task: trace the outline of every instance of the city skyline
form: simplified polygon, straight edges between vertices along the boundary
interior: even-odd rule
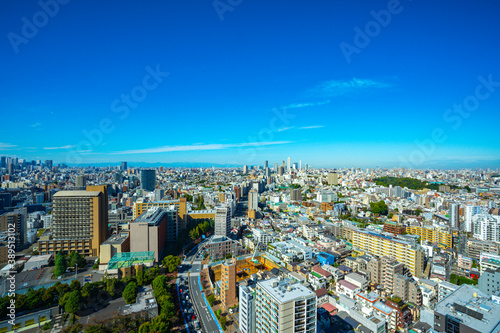
[[[500,73],[496,64],[500,51],[494,32],[500,28],[495,16],[500,5],[483,1],[468,3],[443,2],[430,8],[425,3],[406,1],[379,1],[367,4],[310,2],[306,4],[241,2],[236,6],[216,7],[211,3],[193,5],[179,2],[122,3],[70,2],[52,7],[35,2],[8,2],[0,23],[3,41],[0,45],[3,79],[0,87],[4,93],[0,101],[4,125],[0,141],[0,155],[46,160],[73,165],[132,163],[256,165],[265,161],[280,162],[288,157],[315,167],[326,167],[489,168],[500,167],[500,152],[496,125],[500,119]]]

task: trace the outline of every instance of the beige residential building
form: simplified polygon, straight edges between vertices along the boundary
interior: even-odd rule
[[[352,244],[354,248],[365,251],[370,254],[381,257],[386,256],[392,256],[399,262],[404,264],[409,270],[413,276],[420,277],[424,268],[424,261],[425,253],[423,249],[420,245],[407,242],[387,236],[361,230],[354,230],[353,235]]]
[[[38,247],[40,254],[54,254],[61,250],[66,254],[74,251],[86,256],[99,256],[100,246],[107,238],[108,230],[107,220],[108,214],[108,205],[107,188],[105,184],[102,186],[88,186],[86,191],[60,191],[53,195],[53,204],[51,232],[42,236],[38,242]]]
[[[237,303],[236,298],[236,261],[235,258],[224,261],[221,266],[221,292],[222,308],[226,310],[233,306]]]

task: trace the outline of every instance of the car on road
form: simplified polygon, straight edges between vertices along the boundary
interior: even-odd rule
[[[196,318],[196,317],[193,313],[192,318],[194,321]]]

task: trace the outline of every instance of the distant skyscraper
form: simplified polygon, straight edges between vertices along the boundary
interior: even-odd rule
[[[291,189],[290,192],[290,200],[293,201],[302,201],[301,189]]]
[[[328,184],[331,185],[338,185],[338,174],[334,172],[332,173],[328,173]]]
[[[269,177],[271,172],[270,173],[270,169],[267,167],[264,169],[265,177]]]
[[[278,175],[282,176],[284,173],[284,167],[282,166],[281,165],[278,169]]]
[[[268,167],[268,163],[267,159],[264,163],[264,168],[267,168]]]
[[[14,171],[14,164],[10,163],[8,165],[8,173],[9,175],[13,175]]]
[[[287,162],[287,170],[288,172],[291,168],[291,159],[292,158],[288,157]]]
[[[249,166],[245,165],[243,167],[243,174],[247,174],[248,172],[248,167]]]
[[[121,162],[120,170],[123,171],[127,170],[127,162]]]
[[[227,237],[229,235],[231,228],[231,223],[230,210],[228,207],[218,206],[217,208],[216,206],[214,233],[215,236],[223,236]]]
[[[77,175],[75,178],[75,187],[78,189],[84,189],[86,185],[86,179],[85,175]]]
[[[251,190],[248,195],[248,209],[251,210],[257,210],[258,206],[258,200],[259,200],[258,196],[258,192],[254,190]]]
[[[277,172],[278,168],[278,163],[274,163],[274,166],[273,171]]]
[[[144,190],[150,191],[154,191],[155,190],[156,180],[156,174],[154,169],[143,169],[145,170],[141,170],[141,188]]]
[[[156,189],[154,190],[155,194],[155,201],[161,201],[164,196],[164,190],[162,189]]]
[[[294,162],[296,163],[293,163],[293,168],[294,170],[298,170],[298,163]]]
[[[451,205],[450,203],[450,208],[449,212],[450,218],[450,225],[455,228],[458,228],[459,226],[459,211],[460,205],[456,203],[452,203]]]
[[[46,160],[45,163],[44,163],[47,168],[51,169],[53,165],[53,161],[51,160]]]
[[[21,208],[15,210],[11,212],[6,213],[0,216],[1,226],[1,232],[7,232],[13,226],[15,230],[15,252],[20,251],[27,243],[27,208]]]
[[[5,168],[6,166],[6,158],[5,156],[1,156],[0,161],[0,168]]]

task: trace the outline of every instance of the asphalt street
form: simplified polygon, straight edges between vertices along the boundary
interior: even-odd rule
[[[188,275],[189,294],[198,319],[201,323],[204,332],[209,333],[217,333],[222,332],[219,328],[214,317],[213,317],[208,305],[204,298],[201,288],[199,278],[202,267],[201,261],[202,257],[201,248],[198,248],[198,251],[193,255],[188,255],[182,265],[187,265],[192,264],[188,272],[183,274]]]

